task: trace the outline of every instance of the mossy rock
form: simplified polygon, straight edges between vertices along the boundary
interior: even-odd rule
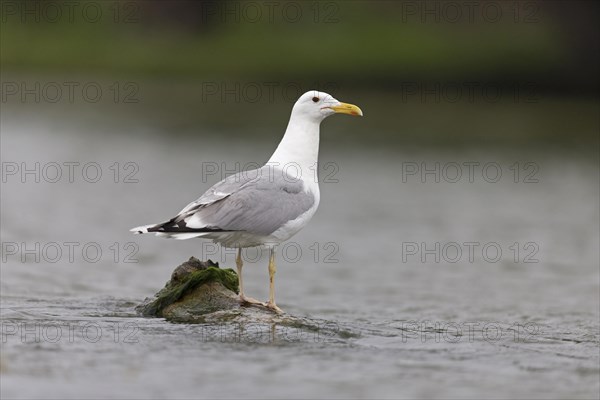
[[[201,315],[233,307],[238,304],[236,295],[238,291],[238,278],[236,272],[231,269],[220,269],[218,264],[210,260],[203,262],[192,256],[190,259],[177,267],[172,273],[171,280],[166,283],[165,287],[156,294],[153,299],[148,299],[135,309],[143,316],[152,317],[163,317],[169,319],[180,319],[185,312],[197,315]]]
[[[221,338],[225,333],[239,338],[240,332],[250,328],[254,331],[263,329],[270,332],[279,332],[280,336],[286,337],[307,338],[312,337],[340,339],[357,336],[353,333],[340,327],[337,323],[277,313],[260,305],[241,305],[238,296],[238,276],[233,269],[221,269],[218,264],[209,260],[205,262],[192,257],[177,267],[164,287],[152,298],[147,298],[143,303],[136,307],[136,311],[142,316],[164,318],[171,322],[200,324],[219,329],[215,335]]]

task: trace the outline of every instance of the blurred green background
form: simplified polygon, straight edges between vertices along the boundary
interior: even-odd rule
[[[359,124],[344,121],[331,125],[332,135],[348,143],[377,144],[457,145],[562,146],[597,150],[599,125],[599,5],[594,2],[525,1],[521,2],[313,1],[106,1],[60,2],[2,1],[1,64],[4,111],[45,113],[72,118],[89,123],[118,124],[122,127],[151,126],[172,135],[223,133],[271,137],[283,131],[294,99],[308,89],[326,90],[339,99],[361,105],[367,117]],[[70,102],[24,101],[11,85],[61,82],[100,82],[104,90],[118,81],[121,93],[106,93],[100,102],[79,101],[75,118]]]

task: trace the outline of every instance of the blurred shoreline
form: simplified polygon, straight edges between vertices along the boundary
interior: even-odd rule
[[[60,126],[85,130],[86,126],[99,124],[127,132],[155,132],[177,138],[199,135],[218,138],[224,134],[240,140],[272,140],[282,134],[297,94],[313,88],[309,81],[250,81],[217,79],[167,78],[141,79],[136,76],[121,75],[112,77],[92,74],[33,74],[8,70],[2,73],[2,105],[4,122],[33,113]],[[325,122],[327,137],[344,146],[387,147],[391,146],[442,147],[477,147],[494,146],[503,148],[572,149],[597,156],[600,125],[600,99],[579,96],[548,96],[526,85],[501,86],[491,82],[477,89],[455,83],[438,83],[407,82],[404,91],[382,92],[330,83],[326,89],[339,100],[360,104],[366,115],[358,122],[339,117],[335,123]]]

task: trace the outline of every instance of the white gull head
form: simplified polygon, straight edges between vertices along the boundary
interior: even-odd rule
[[[311,175],[310,170],[315,171],[318,156],[320,124],[326,117],[337,113],[358,116],[363,116],[361,109],[355,105],[341,102],[329,94],[315,90],[311,90],[302,95],[293,106],[289,122],[282,140],[270,159],[269,164],[283,166],[291,162],[298,164],[301,168],[303,177]]]
[[[360,108],[354,105],[340,102],[328,93],[311,90],[302,95],[293,106],[292,114],[292,118],[296,117],[309,120],[316,122],[320,122],[329,116],[337,113],[346,114],[357,116],[362,116],[363,114]]]

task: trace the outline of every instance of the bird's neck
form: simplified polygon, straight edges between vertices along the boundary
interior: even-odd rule
[[[292,115],[285,133],[279,145],[269,160],[269,165],[274,165],[275,167],[282,168],[292,175],[296,175],[301,171],[303,179],[309,179],[317,183],[317,168],[319,145],[319,134],[320,122],[311,120],[304,118],[299,118]]]

